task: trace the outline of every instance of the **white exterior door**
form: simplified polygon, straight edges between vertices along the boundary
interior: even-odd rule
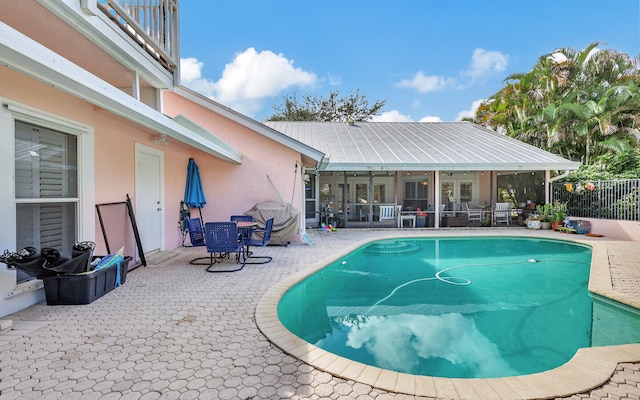
[[[163,250],[164,236],[164,175],[164,155],[161,151],[136,143],[136,193],[135,206],[136,220],[144,253]]]

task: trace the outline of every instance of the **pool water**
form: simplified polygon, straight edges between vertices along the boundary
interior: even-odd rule
[[[591,258],[591,247],[570,242],[534,238],[494,237],[472,237],[468,238],[419,238],[386,240],[370,243],[336,261],[292,287],[279,302],[278,315],[285,327],[306,341],[335,354],[381,368],[419,375],[456,378],[487,378],[529,374],[548,370],[564,364],[582,347],[640,342],[640,316],[636,311],[592,298],[587,288]]]

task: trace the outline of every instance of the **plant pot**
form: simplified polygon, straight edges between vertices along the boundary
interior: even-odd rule
[[[551,226],[553,230],[557,231],[559,227],[563,226],[561,221],[552,221]]]
[[[531,220],[527,222],[527,228],[530,229],[537,230],[541,229],[541,222],[536,220]]]
[[[546,230],[552,229],[551,228],[552,223],[548,221],[541,221],[541,229]]]

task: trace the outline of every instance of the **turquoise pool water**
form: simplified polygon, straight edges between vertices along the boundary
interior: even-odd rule
[[[278,315],[285,327],[304,340],[328,351],[363,363],[391,370],[419,375],[458,378],[483,378],[522,375],[548,370],[564,364],[582,347],[640,342],[640,316],[637,311],[592,298],[587,288],[591,258],[591,247],[570,242],[531,238],[497,237],[474,237],[470,238],[421,238],[384,240],[365,245],[300,282],[285,293],[278,305]]]

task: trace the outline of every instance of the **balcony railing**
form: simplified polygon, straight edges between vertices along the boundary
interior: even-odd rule
[[[169,71],[174,72],[179,58],[179,39],[178,0],[97,0],[98,8],[118,24],[130,36]]]

